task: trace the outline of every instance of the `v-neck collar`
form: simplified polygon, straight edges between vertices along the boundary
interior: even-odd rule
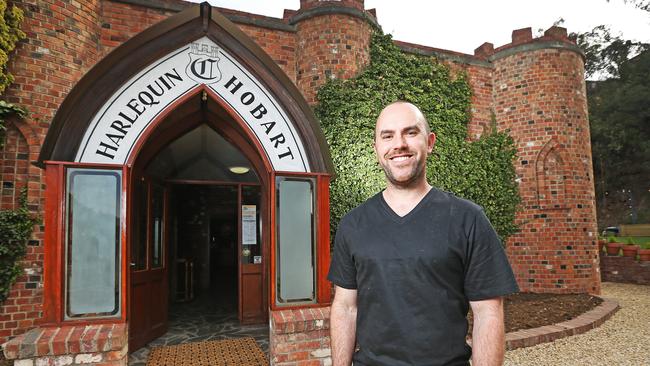
[[[410,211],[403,216],[398,215],[388,204],[385,199],[383,195],[383,190],[378,194],[379,198],[380,204],[387,217],[394,221],[398,223],[402,223],[406,221],[416,214],[421,208],[425,203],[430,195],[432,195],[435,188],[432,187],[420,200]]]

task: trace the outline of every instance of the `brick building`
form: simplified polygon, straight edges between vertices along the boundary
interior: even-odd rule
[[[317,90],[329,78],[351,78],[369,62],[369,35],[378,22],[375,11],[365,9],[363,0],[322,1],[301,0],[299,10],[286,10],[282,19],[172,0],[91,0],[85,1],[25,0],[16,2],[25,12],[24,30],[28,37],[18,47],[9,66],[16,82],[5,93],[6,100],[28,108],[28,119],[8,121],[2,163],[2,208],[14,208],[21,188],[27,187],[29,208],[44,219],[29,242],[23,273],[0,308],[0,343],[18,336],[4,350],[7,357],[30,360],[73,360],[72,356],[102,364],[124,364],[128,352],[165,332],[168,302],[157,299],[187,298],[214,285],[213,268],[221,268],[237,290],[232,294],[241,323],[271,321],[271,357],[274,364],[311,360],[325,365],[328,358],[328,307],[331,288],[325,277],[329,255],[328,185],[333,170],[324,138],[311,110]],[[497,48],[486,42],[471,55],[396,41],[402,50],[430,57],[467,72],[473,92],[469,139],[478,139],[495,118],[498,130],[509,130],[518,148],[516,167],[523,207],[517,218],[522,231],[508,240],[507,252],[523,292],[600,292],[596,220],[583,56],[564,28],[552,27],[536,39],[529,28],[512,31],[512,42]],[[293,246],[300,239],[312,245]]]

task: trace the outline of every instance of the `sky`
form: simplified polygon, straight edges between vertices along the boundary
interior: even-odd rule
[[[563,27],[567,28],[568,32],[586,32],[601,24],[609,25],[614,34],[622,34],[623,38],[650,43],[650,13],[639,10],[621,0],[548,0],[542,1],[520,0],[493,0],[489,1],[475,0],[434,1],[414,0],[365,0],[366,9],[376,8],[378,21],[385,33],[392,33],[393,39],[470,54],[484,42],[494,43],[495,48],[510,42],[512,30],[531,26],[534,35],[541,35],[540,29],[547,29],[560,19],[564,19]],[[281,18],[284,9],[299,9],[299,0],[208,0],[211,5]]]

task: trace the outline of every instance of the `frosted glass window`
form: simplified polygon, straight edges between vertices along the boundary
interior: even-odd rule
[[[314,302],[315,298],[315,219],[313,210],[314,204],[314,180],[308,179],[278,178],[277,185],[277,234],[277,269],[278,304]]]
[[[120,314],[120,250],[121,246],[120,223],[121,171],[70,168],[67,172],[66,233],[67,237],[66,248],[66,318],[114,316]]]

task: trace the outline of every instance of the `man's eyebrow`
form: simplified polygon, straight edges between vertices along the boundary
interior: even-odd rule
[[[402,131],[410,131],[415,130],[420,131],[421,129],[419,125],[420,124],[413,124],[415,125],[408,126],[402,129]]]
[[[417,123],[409,126],[407,126],[401,129],[402,132],[406,132],[415,130],[420,131],[422,130],[419,125]],[[383,129],[378,132],[379,136],[380,135],[388,133],[394,133],[397,131],[393,129]]]

